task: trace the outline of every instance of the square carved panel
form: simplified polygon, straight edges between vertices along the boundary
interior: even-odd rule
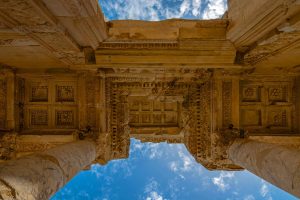
[[[48,86],[44,85],[32,85],[31,88],[30,101],[33,102],[48,102]]]
[[[268,90],[268,95],[269,101],[274,102],[286,102],[288,98],[287,95],[287,87],[285,86],[270,86]]]
[[[163,123],[162,120],[162,115],[160,114],[153,114],[153,123],[156,124],[162,124]]]
[[[167,102],[166,101],[164,110],[167,111],[176,111],[177,109],[177,103],[175,102]]]
[[[241,112],[241,122],[243,126],[262,126],[262,114],[261,110],[251,109],[242,109]]]
[[[75,100],[75,90],[73,86],[68,85],[62,86],[64,85],[57,85],[56,88],[56,102],[74,102]]]
[[[270,110],[272,111],[268,111],[268,115],[267,119],[268,117],[267,125],[270,127],[286,127],[288,126],[287,115],[287,111],[285,110]]]
[[[133,100],[134,101],[130,101],[129,105],[129,109],[132,111],[138,111],[139,109],[140,102],[139,101]]]
[[[153,101],[153,110],[156,111],[161,111],[162,107],[163,103],[162,105],[162,102],[158,101]]]
[[[142,123],[151,123],[151,115],[149,114],[141,114],[141,119]]]
[[[242,102],[261,102],[261,87],[257,85],[244,85],[242,88]]]
[[[137,114],[130,114],[130,118],[129,119],[130,123],[139,123],[139,115]]]
[[[43,110],[33,109],[29,111],[30,117],[30,126],[48,126],[48,112],[47,110]]]
[[[56,121],[55,119],[56,126],[61,127],[61,126],[66,127],[73,127],[74,125],[74,111],[70,110],[56,110],[55,117]]]
[[[143,101],[141,102],[142,110],[143,111],[150,111],[151,107],[151,102],[149,101]]]
[[[169,113],[165,114],[165,122],[168,123],[172,123],[173,124],[177,123],[177,118],[176,114],[172,113]]]

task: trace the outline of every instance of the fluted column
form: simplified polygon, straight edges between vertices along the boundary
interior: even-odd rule
[[[300,150],[293,148],[287,148],[279,145],[261,142],[245,139],[237,139],[230,147],[228,153],[231,160],[236,164],[244,168],[269,182],[274,185],[300,198]]]
[[[0,199],[37,200],[46,200],[48,199],[63,186],[75,175],[86,166],[91,164],[96,159],[96,143],[89,141],[79,141],[72,143],[66,144],[38,153],[15,160],[10,161],[0,164]]]

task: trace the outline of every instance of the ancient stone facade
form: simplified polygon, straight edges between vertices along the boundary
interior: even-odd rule
[[[176,19],[154,22],[127,20],[105,21],[97,0],[48,1],[16,0],[0,0],[0,161],[0,196],[4,199],[47,199],[81,169],[95,162],[104,164],[113,159],[128,158],[131,137],[147,142],[183,143],[199,163],[211,170],[238,170],[247,169],[300,198],[299,190],[292,187],[299,184],[299,168],[288,170],[278,164],[286,157],[275,158],[276,152],[286,155],[288,162],[295,162],[293,166],[299,166],[300,126],[299,22],[300,6],[297,0],[258,0],[252,1],[230,0],[228,10],[222,19],[210,20],[188,20]],[[30,190],[16,182],[21,175],[18,169],[28,164],[28,183],[42,186]],[[40,181],[39,176],[53,176],[49,183],[49,189]],[[279,166],[274,171],[266,164],[258,163],[262,158]],[[278,173],[277,169],[282,170],[286,180],[276,176],[272,179],[267,174]],[[46,170],[48,165],[57,170],[52,174]],[[247,155],[254,159],[252,163],[247,159]],[[38,170],[39,174],[34,176],[33,170]],[[265,157],[261,157],[266,151],[270,152]]]

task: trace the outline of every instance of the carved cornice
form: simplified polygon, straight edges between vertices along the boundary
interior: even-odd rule
[[[84,64],[84,55],[77,56],[80,54],[80,49],[76,42],[70,37],[68,32],[66,31],[64,27],[58,24],[57,20],[42,2],[33,0],[0,0],[1,7],[0,8],[0,17],[5,24],[10,28],[14,30],[25,34],[36,41],[47,50],[51,54],[63,62],[69,65],[76,64]]]
[[[131,42],[126,41],[110,42],[106,42],[100,43],[99,48],[100,49],[178,49],[179,47],[179,45],[177,41],[151,41],[144,40],[146,41],[129,41]]]
[[[243,50],[243,48],[249,48],[253,44],[273,30],[291,16],[299,11],[299,7],[297,4],[297,0],[290,0],[276,1],[270,0],[262,1],[262,6],[254,10],[256,3],[250,1],[246,3],[238,3],[238,0],[233,0],[229,4],[228,16],[231,22],[228,28],[227,38],[231,40],[234,43],[238,50]],[[249,10],[254,12],[247,12],[245,12]],[[243,5],[243,7],[237,6],[239,5]]]

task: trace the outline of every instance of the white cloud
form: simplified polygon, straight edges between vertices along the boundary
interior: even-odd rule
[[[199,16],[200,15],[201,5],[201,0],[192,0],[192,14],[195,16]]]
[[[261,186],[260,191],[260,193],[262,197],[265,197],[268,193],[269,191],[267,186],[265,183]]]
[[[272,200],[272,197],[270,193],[269,188],[266,182],[265,181],[261,181],[262,184],[260,188],[260,195],[268,200]]]
[[[180,17],[181,17],[188,12],[189,12],[190,8],[190,0],[184,0],[181,5],[180,8]]]
[[[159,186],[157,181],[152,178],[153,179],[150,179],[149,183],[145,186],[144,191],[145,193],[149,193],[154,190],[158,190],[158,186]]]
[[[226,172],[222,171],[219,175],[218,177],[214,177],[212,180],[213,184],[217,186],[219,190],[224,191],[228,190],[230,187],[229,181],[234,178],[234,172]]]
[[[192,168],[192,161],[189,155],[184,154],[182,151],[179,151],[178,154],[181,159],[182,159],[183,163],[183,165],[182,170],[185,171],[190,171]]]
[[[154,191],[150,193],[150,196],[146,197],[146,200],[166,200],[164,198],[155,191]]]
[[[227,9],[227,1],[225,0],[209,0],[207,3],[206,8],[204,10],[203,15],[203,19],[214,19],[222,17],[222,16],[225,12]]]
[[[158,192],[159,186],[158,182],[152,178],[153,179],[150,179],[148,184],[146,185],[144,189],[144,193],[146,194],[146,198],[144,199],[149,200],[168,200],[164,198],[163,195]]]
[[[244,200],[255,200],[255,197],[252,195],[246,195],[248,196],[244,197]]]
[[[177,162],[173,161],[169,163],[169,168],[172,169],[170,170],[174,172],[178,171],[178,166]]]

